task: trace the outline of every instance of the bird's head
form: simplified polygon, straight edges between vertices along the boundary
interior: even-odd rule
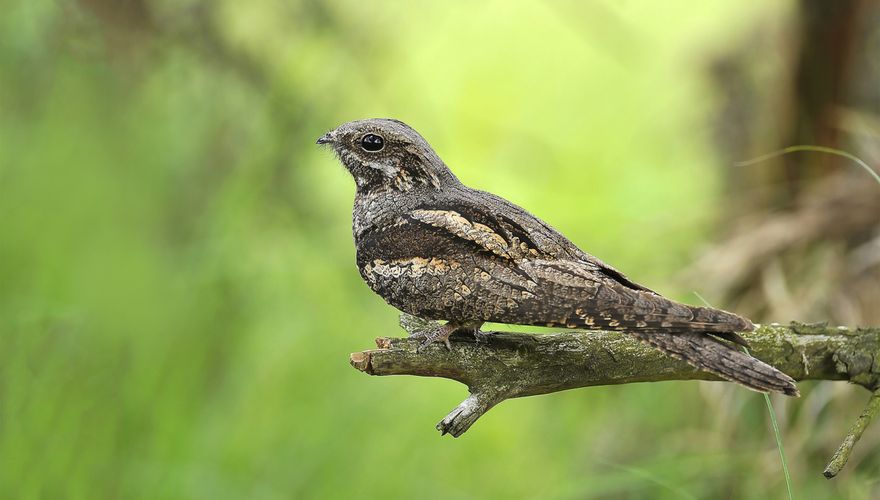
[[[378,118],[347,122],[320,137],[316,144],[330,146],[354,178],[359,190],[366,191],[392,188],[403,192],[418,187],[440,189],[445,183],[458,181],[423,137],[410,127],[399,120]]]

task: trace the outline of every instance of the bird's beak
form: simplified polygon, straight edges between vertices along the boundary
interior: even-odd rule
[[[316,144],[321,145],[329,144],[335,142],[335,135],[334,130],[323,135],[317,139]]]

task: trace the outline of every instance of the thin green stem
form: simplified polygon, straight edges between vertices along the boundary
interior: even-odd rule
[[[828,147],[809,145],[794,145],[748,160],[734,163],[735,166],[747,166],[790,153],[804,151],[830,154],[846,158],[851,160],[860,166],[880,184],[880,175],[870,167],[867,163],[856,156],[848,152]]]
[[[769,394],[765,393],[763,395],[767,406],[775,437],[776,442],[780,457],[785,479],[789,499],[794,500],[792,483],[781,437],[781,433],[778,424],[774,407],[773,406]],[[751,355],[747,348],[742,347],[746,354]]]
[[[768,393],[763,394],[767,406],[774,434],[781,461],[783,471],[789,500],[794,500],[792,484],[786,457],[782,442],[781,434],[773,405]],[[708,307],[712,307],[698,292],[694,291],[694,295]],[[743,349],[747,355],[752,356],[747,348],[743,347]]]

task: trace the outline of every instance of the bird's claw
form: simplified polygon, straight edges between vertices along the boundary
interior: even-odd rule
[[[410,336],[410,338],[424,338],[424,340],[417,349],[417,352],[422,352],[426,347],[435,342],[442,341],[450,353],[452,350],[451,344],[448,337],[455,331],[454,327],[447,324],[444,325],[439,325],[435,328],[425,331],[419,332]]]

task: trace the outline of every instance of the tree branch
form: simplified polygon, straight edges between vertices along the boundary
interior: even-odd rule
[[[542,335],[536,334],[492,332],[478,335],[453,335],[451,353],[441,344],[434,344],[417,353],[418,341],[405,338],[376,338],[378,348],[351,354],[350,362],[354,368],[371,375],[411,375],[449,378],[467,385],[471,395],[437,424],[438,431],[457,437],[466,432],[480,416],[505,399],[543,394],[581,387],[667,380],[720,380],[717,376],[696,369],[626,335],[613,332],[568,332]],[[752,355],[776,367],[797,380],[847,380],[874,391],[880,388],[880,368],[874,362],[880,347],[880,328],[856,329],[792,323],[789,327],[776,324],[762,326],[747,335]],[[845,463],[853,446],[872,419],[880,410],[880,397],[876,393],[826,470],[826,477],[833,477]],[[400,324],[410,332],[419,331],[425,325],[413,317],[403,316]]]
[[[870,397],[865,409],[857,419],[842,443],[824,470],[823,475],[829,479],[835,477],[847,462],[855,444],[856,444],[867,427],[880,411],[880,391],[875,391]]]

